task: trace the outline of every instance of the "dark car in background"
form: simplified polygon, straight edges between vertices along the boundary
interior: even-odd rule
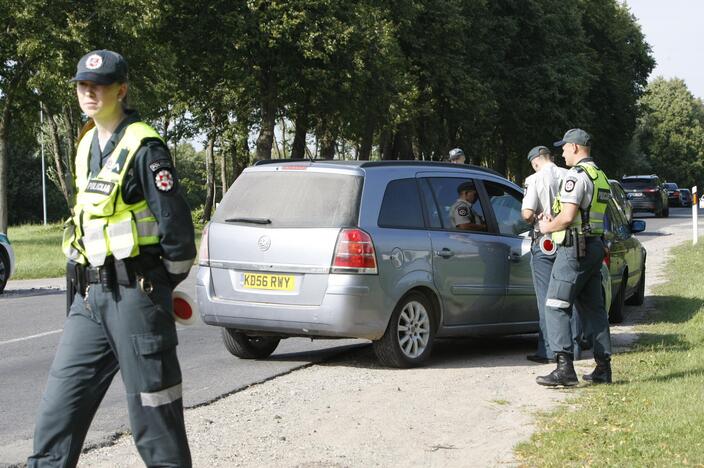
[[[668,198],[668,202],[669,206],[681,206],[680,196],[680,192],[679,188],[677,184],[672,182],[667,182],[662,185],[667,191]]]
[[[623,211],[626,216],[626,219],[630,222],[633,218],[633,207],[628,197],[621,184],[616,180],[610,179],[609,182],[611,189],[613,197],[618,205]]]
[[[641,243],[634,235],[645,230],[647,224],[642,220],[628,220],[625,214],[616,201],[614,198],[608,202],[604,225],[604,236],[608,252],[605,258],[604,262],[608,268],[611,281],[611,301],[609,310],[609,322],[614,323],[619,323],[623,321],[623,312],[624,304],[633,305],[641,305],[644,301],[646,250]]]
[[[679,189],[680,195],[680,205],[683,207],[691,207],[693,202],[692,192],[688,189],[681,189],[683,188]]]
[[[621,184],[629,199],[632,205],[633,212],[650,212],[659,217],[669,217],[669,212],[668,195],[661,179],[656,175],[633,175],[622,177]]]
[[[0,232],[0,294],[4,291],[6,285],[15,268],[15,258],[12,246],[8,238],[4,233]]]

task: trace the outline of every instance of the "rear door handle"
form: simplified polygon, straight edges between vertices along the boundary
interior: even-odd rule
[[[521,258],[521,255],[516,253],[510,253],[508,257],[508,260],[512,262],[516,263],[520,262]]]
[[[438,251],[436,251],[436,255],[445,258],[449,258],[453,256],[454,256],[454,252],[451,250],[447,248],[443,248],[442,250]]]

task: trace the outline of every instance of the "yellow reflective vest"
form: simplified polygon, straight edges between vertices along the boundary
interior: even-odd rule
[[[593,184],[593,191],[590,205],[585,212],[580,206],[579,212],[582,216],[576,216],[569,228],[575,228],[580,234],[588,236],[599,236],[603,234],[604,230],[604,219],[608,202],[611,197],[611,192],[607,177],[604,172],[597,167],[590,164],[578,164],[576,167],[580,168],[586,172]],[[564,242],[566,235],[566,229],[552,233],[552,240],[560,245]],[[561,211],[562,205],[559,193],[553,204],[553,211],[556,217]]]
[[[112,255],[116,259],[122,259],[138,255],[140,246],[159,244],[159,235],[157,222],[145,199],[133,204],[126,203],[122,197],[122,187],[137,151],[145,139],[161,139],[158,133],[145,123],[137,122],[127,126],[122,137],[97,176],[89,179],[90,151],[95,129],[88,131],[79,142],[76,159],[75,180],[77,195],[73,216],[65,224],[63,243],[63,251],[69,259],[84,264],[88,263],[94,266],[103,265],[107,256]]]

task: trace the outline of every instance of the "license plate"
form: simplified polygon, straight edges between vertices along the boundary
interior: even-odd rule
[[[291,275],[268,274],[264,273],[243,273],[242,282],[242,287],[246,289],[274,290],[283,291],[293,291],[295,286],[295,277]]]
[[[643,194],[641,193],[629,193],[628,195],[632,198],[643,197]]]

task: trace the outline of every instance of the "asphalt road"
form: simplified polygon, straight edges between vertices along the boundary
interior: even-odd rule
[[[44,387],[52,358],[60,336],[65,314],[65,298],[63,292],[51,291],[35,291],[31,293],[13,293],[0,296],[0,319],[3,325],[0,329],[0,422],[0,464],[22,462],[30,452],[34,419]],[[367,342],[359,340],[319,340],[291,339],[283,341],[273,356],[265,361],[247,361],[234,358],[223,348],[219,328],[207,326],[199,322],[191,327],[179,327],[179,355],[183,372],[185,406],[192,407],[207,403],[250,385],[344,352],[351,352],[349,359]],[[110,440],[114,434],[128,430],[127,413],[123,387],[118,374],[99,410],[89,432],[86,446],[97,445]],[[669,218],[660,219],[648,214],[636,214],[637,218],[647,220],[647,230],[638,237],[647,247],[648,239],[658,235],[658,231],[664,226],[676,224],[685,226],[691,216],[691,209],[671,208]],[[189,277],[182,289],[193,295],[193,278]]]

